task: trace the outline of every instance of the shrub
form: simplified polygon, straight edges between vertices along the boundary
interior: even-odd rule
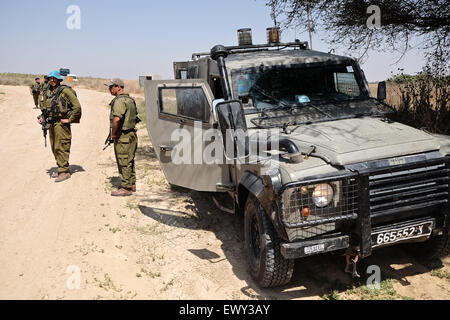
[[[393,116],[393,120],[397,121],[419,128],[424,128],[430,132],[450,135],[450,107],[449,103],[450,93],[450,79],[449,72],[450,68],[448,62],[444,61],[440,61],[438,56],[436,59],[429,62],[423,71],[414,76],[400,74],[392,77],[389,81],[398,85],[392,87],[397,91],[399,97],[398,102],[394,105],[398,112]]]

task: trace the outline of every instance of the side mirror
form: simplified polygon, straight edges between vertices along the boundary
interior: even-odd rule
[[[221,98],[222,99],[217,99],[213,100],[212,105],[212,111],[214,118],[214,122],[217,122],[218,120],[217,110],[217,106],[220,102],[221,103],[225,102],[225,100]]]
[[[222,134],[226,157],[230,159],[243,158],[247,157],[249,148],[247,128],[243,106],[240,101],[236,100],[219,102],[216,106],[217,115],[220,129]]]
[[[378,83],[377,98],[377,100],[385,100],[387,96],[386,89],[386,82],[384,81]]]

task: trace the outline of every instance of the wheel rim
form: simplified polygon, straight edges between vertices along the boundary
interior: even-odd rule
[[[261,253],[260,240],[260,233],[257,221],[256,216],[253,216],[252,220],[251,220],[249,233],[250,239],[250,253],[252,257],[251,261],[255,263],[254,264],[253,267],[258,268]]]

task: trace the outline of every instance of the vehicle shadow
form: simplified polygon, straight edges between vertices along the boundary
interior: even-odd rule
[[[408,277],[426,273],[433,269],[442,267],[443,265],[442,260],[438,259],[432,261],[428,261],[421,259],[414,254],[411,246],[409,248],[405,245],[398,245],[400,246],[395,246],[374,250],[371,256],[364,260],[364,264],[367,266],[374,265],[380,267],[382,274],[382,279],[395,279],[403,286],[407,286],[411,284],[408,280]]]
[[[399,247],[390,247],[374,251],[372,256],[361,260],[358,264],[358,271],[361,276],[359,280],[352,279],[350,275],[344,272],[345,264],[345,257],[339,254],[324,254],[296,260],[292,281],[287,285],[275,288],[260,288],[250,275],[247,265],[247,256],[244,245],[244,229],[242,216],[225,213],[216,208],[210,194],[192,191],[185,189],[177,188],[175,192],[185,195],[191,200],[186,203],[185,208],[193,211],[196,215],[195,219],[175,210],[153,208],[148,206],[140,205],[139,208],[142,213],[152,219],[169,226],[193,230],[203,230],[213,232],[217,239],[221,241],[221,247],[226,259],[231,264],[233,272],[238,279],[245,281],[247,285],[239,289],[241,293],[250,298],[263,300],[294,299],[318,299],[334,291],[341,293],[349,289],[365,285],[367,280],[373,274],[365,272],[370,265],[378,265],[381,270],[382,280],[389,279],[395,279],[405,286],[409,285],[407,277],[428,272],[431,270]],[[188,251],[202,259],[214,263],[222,261],[217,253],[211,251],[206,248]],[[157,201],[153,199],[146,202],[153,203]]]
[[[76,165],[70,165],[69,167],[71,175],[81,172],[85,172],[85,170],[82,166]],[[46,170],[46,173],[50,176],[54,173],[58,173],[58,167],[53,167],[51,168]]]

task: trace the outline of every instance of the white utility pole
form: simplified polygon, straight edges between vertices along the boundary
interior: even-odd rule
[[[310,47],[311,51],[313,47],[312,40],[312,35],[311,24],[311,20],[310,11],[309,2],[307,2],[307,25],[309,33],[310,43]]]

